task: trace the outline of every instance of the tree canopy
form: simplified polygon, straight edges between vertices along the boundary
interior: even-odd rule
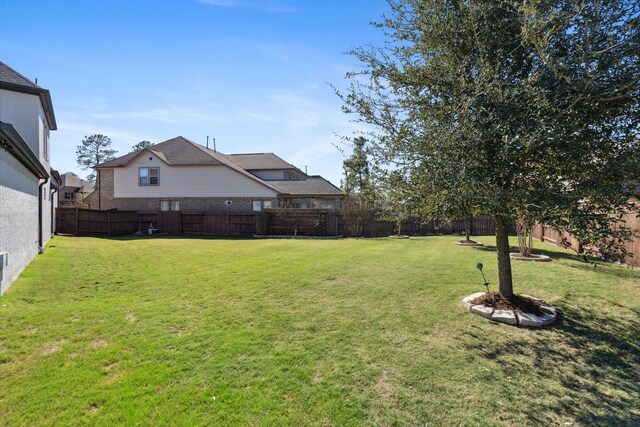
[[[112,143],[110,138],[101,134],[95,134],[90,136],[85,136],[81,144],[77,146],[76,154],[77,158],[77,163],[83,170],[92,169],[89,175],[87,176],[87,180],[96,185],[96,173],[93,169],[95,166],[99,164],[114,158],[117,151],[110,148]]]
[[[150,147],[152,144],[151,142],[147,140],[144,140],[132,146],[132,151],[136,152],[141,151],[146,148]]]
[[[578,236],[586,244],[601,244],[605,239],[612,250],[628,237],[631,230],[617,224],[615,214],[625,210],[633,190],[638,188],[640,165],[638,135],[640,120],[640,7],[637,2],[618,0],[599,2],[566,0],[549,2],[432,0],[391,0],[391,12],[377,25],[385,32],[386,40],[382,46],[356,48],[352,53],[364,66],[361,71],[348,73],[349,89],[338,93],[344,103],[344,112],[357,114],[357,120],[374,126],[367,134],[368,150],[377,162],[403,175],[424,209],[451,216],[468,209],[494,217],[501,293],[506,297],[513,294],[507,228],[516,218],[544,222]]]

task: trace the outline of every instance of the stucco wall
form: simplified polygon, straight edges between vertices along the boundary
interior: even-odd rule
[[[37,199],[39,180],[35,177],[9,153],[4,150],[0,149],[0,252],[9,252],[9,264],[6,269],[0,270],[0,293],[4,293],[29,263],[38,254],[38,208]],[[48,233],[43,236],[48,237]]]
[[[13,125],[29,145],[31,149],[41,160],[45,160],[44,155],[42,133],[42,124],[44,119],[46,125],[46,119],[39,96],[6,90],[0,88],[0,121]],[[48,162],[43,162],[48,170]]]
[[[48,136],[48,126],[45,113],[40,100],[40,96],[0,89],[0,121],[13,125],[27,143],[47,171],[50,171],[50,153],[51,149]],[[43,224],[43,244],[48,240],[51,233],[50,200],[50,181],[44,185],[42,194],[43,202],[42,220]],[[37,213],[37,197],[34,201]],[[5,186],[4,181],[0,181],[0,186]],[[49,145],[45,150],[45,144]]]

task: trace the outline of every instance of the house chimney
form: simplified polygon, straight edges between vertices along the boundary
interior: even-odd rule
[[[209,147],[209,137],[207,134],[207,139],[206,146],[207,150]]]
[[[216,140],[217,139],[213,138],[214,152],[218,152],[216,150]]]

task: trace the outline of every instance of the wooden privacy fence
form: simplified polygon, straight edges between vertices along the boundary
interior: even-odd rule
[[[107,235],[130,234],[140,231],[146,233],[149,228],[172,234],[206,234],[228,236],[237,236],[258,234],[279,235],[323,235],[327,236],[340,235],[353,236],[350,224],[345,224],[342,217],[327,209],[266,209],[262,212],[215,212],[191,211],[103,211],[80,208],[59,208],[57,212],[57,231],[63,234],[103,234]],[[411,220],[402,222],[402,233],[409,235],[464,234],[466,225],[465,219],[448,222]],[[395,233],[397,225],[393,222],[373,219],[364,224],[364,236],[371,237],[389,236]],[[494,235],[494,223],[491,217],[475,217],[470,220],[471,235]]]
[[[335,235],[337,231],[337,216],[329,210],[323,209],[267,209],[263,212],[214,212],[192,211],[102,211],[77,208],[59,208],[57,212],[57,231],[62,234],[130,234],[140,231],[146,233],[149,228],[172,234],[207,234],[229,236],[237,236],[259,234],[290,235]]]
[[[263,233],[273,235],[318,235],[333,236],[338,234],[338,216],[331,211],[326,209],[265,209],[264,214]]]
[[[138,230],[138,212],[134,211],[102,211],[79,208],[58,208],[56,218],[56,229],[58,233],[67,234],[129,234]]]
[[[164,233],[177,234],[200,234],[227,235],[252,235],[260,232],[263,219],[261,213],[255,212],[248,213],[238,212],[214,212],[192,211],[175,211],[171,212],[139,212],[140,228],[143,232],[152,226]]]
[[[532,236],[538,240],[550,242],[562,248],[564,239],[575,250],[579,250],[580,242],[574,237],[568,233],[564,232],[560,233],[547,226],[539,223],[532,231]],[[627,251],[631,254],[622,261],[626,264],[640,268],[640,238],[637,237],[625,245]],[[640,212],[629,212],[620,220],[628,227],[640,233]]]
[[[424,221],[417,219],[407,220],[401,223],[401,233],[405,235],[423,236],[427,235],[448,234],[454,234],[461,235],[465,234],[466,224],[467,220],[456,220],[447,222],[434,220],[428,221]],[[382,237],[392,235],[397,233],[397,223],[388,221],[374,219],[364,222],[362,235],[366,237]],[[492,217],[475,217],[470,219],[470,227],[471,235],[491,235],[495,234],[495,225]],[[339,234],[354,236],[354,227],[350,224],[339,222]],[[515,228],[509,232],[515,234]]]

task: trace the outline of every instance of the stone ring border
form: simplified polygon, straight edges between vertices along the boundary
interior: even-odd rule
[[[545,302],[538,298],[523,294],[519,295],[542,303],[542,308],[550,312],[540,316],[530,313],[514,312],[514,310],[501,310],[486,306],[483,304],[472,304],[471,301],[480,296],[484,295],[486,292],[477,292],[462,299],[463,303],[468,310],[473,313],[490,320],[511,325],[535,328],[549,325],[555,322],[557,315],[557,311],[555,307]]]
[[[479,242],[469,243],[458,241],[454,242],[453,243],[460,246],[483,246],[483,243]]]

